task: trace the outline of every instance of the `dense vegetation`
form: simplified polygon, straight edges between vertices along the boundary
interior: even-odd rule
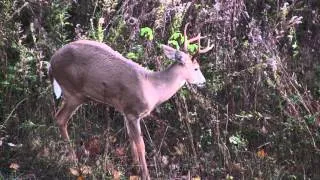
[[[105,43],[125,56],[153,70],[162,70],[171,62],[165,59],[158,44],[167,44],[179,48],[181,41],[181,32],[186,23],[191,23],[189,34],[194,35],[200,32],[209,37],[214,45],[213,50],[200,56],[201,68],[207,80],[206,88],[199,90],[192,87],[184,87],[170,100],[156,109],[142,124],[146,144],[147,158],[152,177],[160,179],[198,177],[205,179],[320,179],[320,101],[320,0],[246,0],[184,1],[148,0],[142,1],[124,0],[3,0],[0,3],[0,98],[0,179],[65,179],[84,178],[95,179],[127,178],[135,173],[131,163],[129,145],[121,114],[108,106],[92,103],[80,107],[69,126],[69,132],[72,137],[72,144],[78,151],[85,150],[90,152],[90,157],[80,154],[79,162],[69,161],[67,157],[68,143],[63,141],[54,120],[54,115],[60,101],[54,99],[51,84],[47,76],[47,69],[50,58],[56,50],[69,42],[79,39],[91,39]]]

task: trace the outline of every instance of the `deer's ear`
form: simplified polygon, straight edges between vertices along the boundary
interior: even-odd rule
[[[163,50],[165,55],[170,59],[174,60],[182,64],[185,64],[185,61],[184,61],[182,52],[171,47],[166,45],[162,45]]]

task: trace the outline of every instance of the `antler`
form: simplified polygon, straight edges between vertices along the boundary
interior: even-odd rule
[[[211,50],[214,46],[215,45],[210,45],[210,39],[208,39],[208,43],[206,48],[204,49],[200,49],[200,40],[198,41],[198,45],[199,49],[198,52],[201,53],[205,53]]]
[[[184,49],[187,53],[188,49],[189,42],[190,43],[191,43],[195,41],[198,41],[198,53],[205,53],[212,49],[213,47],[213,45],[210,46],[210,39],[208,40],[208,44],[206,48],[205,49],[201,49],[200,42],[200,40],[206,38],[206,36],[201,36],[201,33],[200,33],[196,36],[188,40],[187,33],[187,28],[189,24],[188,22],[185,26],[184,31],[184,40],[185,38],[184,45]]]

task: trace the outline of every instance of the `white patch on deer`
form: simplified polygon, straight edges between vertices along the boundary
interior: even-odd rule
[[[186,82],[186,80],[183,80],[180,85],[180,87],[184,86]]]
[[[59,99],[61,97],[62,91],[61,87],[60,86],[56,80],[54,78],[53,83],[53,85],[54,93],[56,97],[56,99]]]

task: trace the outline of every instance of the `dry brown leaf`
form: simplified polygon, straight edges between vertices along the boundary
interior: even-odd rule
[[[69,168],[70,173],[75,176],[79,176],[80,174],[78,170],[79,169],[73,168]]]
[[[232,163],[228,164],[228,166],[229,171],[230,171],[234,173],[240,173],[244,171],[245,170],[241,165],[240,163]]]
[[[183,144],[181,143],[180,143],[176,146],[174,146],[175,152],[177,155],[183,155],[185,151],[185,148]]]
[[[259,158],[263,158],[267,156],[267,154],[264,149],[259,149],[261,150],[257,151],[257,155]]]
[[[90,166],[87,166],[83,165],[80,169],[81,173],[85,175],[92,174],[92,170]]]
[[[89,153],[92,157],[93,156],[100,154],[102,149],[101,147],[101,143],[99,139],[99,137],[95,136],[93,137],[92,137],[86,142],[85,143],[85,148]]]
[[[78,147],[75,154],[76,154],[76,158],[79,159],[87,158],[90,154],[90,152],[86,149],[84,145],[83,145],[79,147]]]
[[[129,180],[139,180],[139,176],[131,176],[130,175]]]
[[[77,177],[76,180],[85,180],[85,178],[81,175]]]
[[[112,164],[109,162],[107,162],[105,166],[105,171],[113,172],[114,168],[113,164]]]
[[[123,147],[119,147],[115,149],[117,150],[115,151],[118,156],[124,156],[125,155],[125,151]]]
[[[11,169],[18,170],[20,166],[18,165],[20,164],[15,163],[11,163],[9,167]]]
[[[121,173],[119,171],[115,170],[113,170],[113,176],[114,180],[120,180],[120,177]]]
[[[169,157],[167,156],[162,156],[161,159],[162,162],[166,167],[169,163]]]
[[[268,132],[268,131],[265,126],[262,126],[261,131],[263,134],[267,134]]]
[[[111,143],[115,143],[117,140],[116,136],[109,136],[109,140]]]
[[[50,152],[49,148],[45,147],[36,155],[39,157],[49,157],[50,153]]]

